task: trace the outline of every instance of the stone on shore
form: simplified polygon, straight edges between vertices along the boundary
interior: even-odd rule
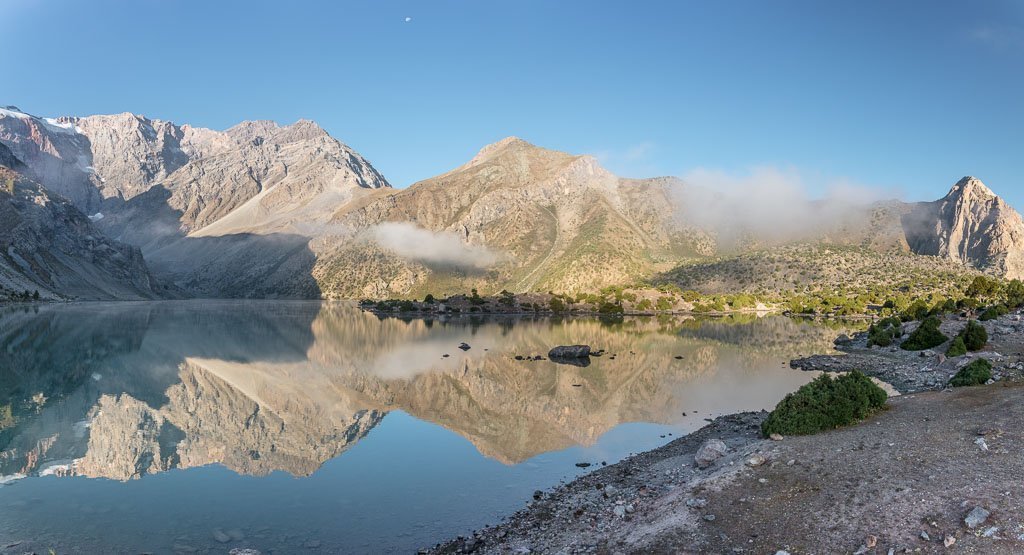
[[[728,451],[728,447],[723,441],[716,439],[710,439],[700,447],[695,455],[695,463],[701,468],[706,468],[725,455]]]

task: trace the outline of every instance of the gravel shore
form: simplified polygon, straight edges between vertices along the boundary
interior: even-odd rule
[[[818,435],[767,440],[760,438],[759,425],[767,413],[745,413],[720,417],[702,429],[658,449],[631,457],[546,492],[536,492],[534,502],[502,523],[423,551],[434,553],[894,553],[915,552],[1024,553],[1024,461],[1024,385],[1020,384],[1024,341],[1024,323],[1018,313],[985,324],[992,338],[985,351],[957,359],[941,360],[944,347],[927,354],[867,348],[863,336],[842,342],[843,355],[810,357],[793,362],[794,367],[834,372],[857,369],[891,383],[905,395],[891,398],[886,410],[862,423]],[[960,366],[979,355],[994,361],[996,382],[985,386],[945,390],[945,383]],[[725,443],[726,453],[703,468],[697,466],[698,450],[717,439]],[[955,317],[942,325],[950,337],[967,323]]]

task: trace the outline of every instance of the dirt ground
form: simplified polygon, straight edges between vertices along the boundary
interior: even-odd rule
[[[853,364],[875,375],[904,376],[898,387],[909,394],[889,399],[888,409],[857,425],[812,436],[762,440],[757,430],[766,413],[747,413],[722,417],[697,432],[662,447],[598,470],[547,493],[538,492],[532,504],[501,524],[432,548],[431,553],[788,553],[792,554],[871,553],[1024,553],[1024,385],[1018,382],[1017,366],[1024,351],[1019,317],[989,323],[992,345],[981,355],[996,361],[998,381],[990,385],[945,390],[941,388],[963,360],[931,364],[918,354],[851,348],[849,354],[818,358],[817,369],[840,371]],[[729,448],[727,454],[704,469],[696,468],[694,455],[710,439],[721,439]],[[864,365],[879,357],[891,367],[873,372]],[[927,379],[916,379],[914,369],[927,368]],[[965,324],[954,320],[944,324],[952,329]]]

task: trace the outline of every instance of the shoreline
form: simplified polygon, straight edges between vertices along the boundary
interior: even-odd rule
[[[534,496],[534,501],[496,525],[423,549],[420,553],[620,553],[647,552],[852,553],[941,552],[954,545],[969,552],[1011,553],[1024,551],[1024,489],[1018,481],[1024,470],[1024,436],[1017,430],[1024,416],[1024,324],[1018,312],[984,324],[992,339],[983,351],[951,360],[936,352],[867,348],[864,334],[836,341],[840,354],[811,356],[791,361],[791,367],[808,371],[841,372],[857,369],[893,385],[902,395],[889,399],[886,410],[860,423],[820,434],[771,440],[762,438],[758,427],[768,412],[721,415],[706,426],[661,447],[635,455]],[[946,390],[945,384],[958,368],[978,357],[993,361],[995,384]],[[706,441],[718,439],[728,446],[725,456],[703,469],[695,464],[695,454]],[[945,332],[957,332],[967,320],[953,317],[942,324]],[[977,507],[988,515],[980,525],[964,518]]]

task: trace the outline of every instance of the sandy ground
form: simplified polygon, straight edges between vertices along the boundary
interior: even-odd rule
[[[942,362],[937,355],[899,352],[847,345],[848,354],[814,358],[813,369],[839,371],[857,367],[873,375],[891,378],[905,395],[889,399],[888,409],[857,425],[813,436],[784,438],[780,441],[761,440],[757,428],[766,413],[748,413],[721,417],[698,432],[577,479],[550,492],[535,494],[535,501],[502,524],[434,547],[436,553],[813,553],[1024,553],[1024,384],[1018,383],[1024,341],[1019,314],[986,324],[993,339],[984,353]],[[949,390],[942,387],[959,366],[977,355],[994,360],[999,381],[990,385]],[[722,439],[730,448],[726,455],[705,469],[696,468],[694,454],[709,439]],[[967,322],[952,318],[943,328],[956,332]],[[964,521],[971,512],[985,516],[981,523]]]

